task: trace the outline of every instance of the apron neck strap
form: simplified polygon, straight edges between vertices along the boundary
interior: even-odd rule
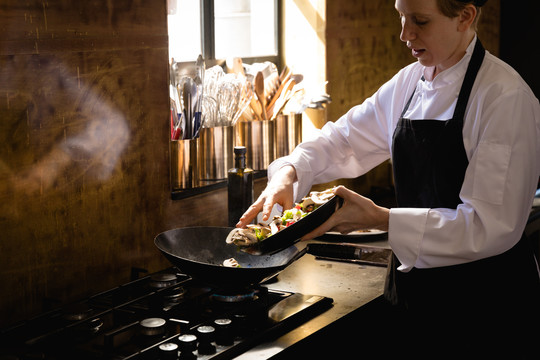
[[[484,58],[485,54],[485,50],[479,39],[477,39],[473,53],[466,72],[460,92],[458,98],[456,106],[453,117],[454,120],[461,122],[463,124],[465,113],[471,91],[475,81],[476,77]]]

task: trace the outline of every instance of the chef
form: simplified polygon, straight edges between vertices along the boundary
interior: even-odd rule
[[[396,0],[395,4],[402,26],[400,37],[418,61],[402,69],[372,96],[350,110],[337,121],[327,123],[313,140],[302,143],[288,156],[274,161],[268,169],[269,182],[262,194],[236,225],[244,227],[261,211],[265,221],[276,203],[287,209],[309,192],[312,185],[346,177],[352,178],[364,174],[385,160],[391,159],[398,207],[389,209],[377,205],[370,200],[343,187],[337,187],[334,193],[344,199],[344,204],[332,217],[303,239],[311,239],[331,230],[346,233],[354,230],[376,228],[388,231],[388,241],[395,256],[389,270],[385,294],[400,317],[390,329],[406,340],[445,348],[447,354],[492,355],[513,358],[529,358],[540,330],[540,281],[537,262],[530,246],[523,234],[540,174],[540,105],[535,95],[515,70],[484,49],[475,29],[485,0]]]

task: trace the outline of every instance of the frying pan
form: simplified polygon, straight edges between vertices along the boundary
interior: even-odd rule
[[[223,289],[231,289],[242,288],[260,283],[271,278],[305,254],[306,249],[300,250],[293,245],[272,255],[252,255],[238,250],[237,245],[225,243],[226,237],[233,228],[227,227],[206,227],[191,227],[168,230],[156,236],[154,242],[157,247],[168,260],[181,271],[202,282],[214,288]],[[223,261],[233,256],[242,267],[236,268],[222,266]]]

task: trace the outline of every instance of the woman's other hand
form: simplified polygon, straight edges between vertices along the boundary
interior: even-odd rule
[[[325,222],[320,226],[311,232],[305,235],[301,240],[309,240],[320,236],[329,231],[336,231],[340,233],[345,234],[358,230],[371,229],[388,230],[389,216],[389,209],[377,205],[370,199],[360,195],[342,186],[339,186],[334,189],[334,194],[344,199],[343,205]]]

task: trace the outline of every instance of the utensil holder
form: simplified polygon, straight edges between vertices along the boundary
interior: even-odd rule
[[[288,115],[278,115],[276,119],[276,138],[275,142],[276,146],[276,158],[286,156],[290,154],[298,144],[302,143],[302,113],[292,113]]]
[[[217,127],[202,128],[200,131],[200,141],[198,151],[198,161],[199,179],[202,181],[210,181],[227,179],[227,171],[234,166],[234,156],[233,152],[235,144],[234,131],[234,126],[219,126]]]
[[[238,121],[236,125],[237,127],[237,135],[236,144],[240,146],[245,146],[247,150],[246,155],[246,163],[247,167],[256,170],[266,170],[271,162],[275,159],[275,120],[255,120],[253,121]]]
[[[181,190],[193,188],[199,186],[197,163],[197,154],[199,139],[184,140],[176,140],[170,142],[171,162],[171,186],[173,190]]]

